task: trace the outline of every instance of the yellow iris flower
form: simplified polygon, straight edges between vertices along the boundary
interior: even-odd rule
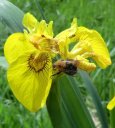
[[[33,112],[39,111],[38,110],[42,107],[43,107],[46,102],[47,96],[48,96],[52,81],[51,77],[52,75],[52,71],[51,67],[52,67],[51,53],[45,50],[37,50],[34,46],[34,45],[30,43],[31,38],[37,34],[40,37],[44,36],[48,38],[53,38],[52,23],[54,22],[50,22],[48,26],[44,20],[39,23],[30,13],[27,13],[24,17],[23,21],[23,25],[29,30],[29,34],[25,29],[23,33],[15,33],[10,36],[7,40],[4,47],[4,53],[7,60],[10,65],[7,72],[7,76],[9,84],[14,94],[19,101],[29,110]]]
[[[90,30],[84,27],[77,27],[76,19],[74,19],[71,25],[71,28],[64,31],[57,35],[56,38],[61,39],[62,39],[64,43],[63,43],[60,41],[59,45],[60,49],[60,53],[62,53],[62,58],[65,59],[70,58],[68,59],[73,59],[82,60],[77,62],[79,62],[77,66],[80,69],[87,71],[93,71],[95,69],[96,65],[94,63],[90,63],[89,60],[85,59],[89,57],[93,59],[98,65],[100,67],[103,69],[107,67],[109,65],[111,65],[111,61],[108,50],[104,41],[100,34],[96,31],[94,30]],[[73,48],[70,52],[68,49],[70,48],[68,48],[70,43],[74,43],[72,42],[78,42]],[[64,39],[65,37],[65,41]]]
[[[19,101],[29,110],[33,112],[39,111],[38,110],[42,107],[43,107],[46,102],[47,96],[48,96],[52,81],[51,77],[52,75],[52,62],[51,58],[59,54],[61,55],[61,59],[75,59],[79,60],[77,66],[80,69],[87,71],[92,71],[94,70],[96,66],[94,63],[90,63],[86,58],[90,57],[103,69],[107,67],[109,65],[111,65],[111,61],[108,50],[104,41],[100,34],[94,30],[90,30],[84,27],[78,27],[77,24],[77,19],[74,19],[72,23],[70,28],[65,30],[60,33],[54,38],[53,37],[53,31],[52,27],[53,23],[52,20],[48,25],[43,19],[40,23],[37,20],[34,16],[29,13],[26,13],[23,19],[23,25],[28,29],[29,33],[25,30],[24,29],[24,33],[16,33],[11,35],[7,40],[5,44],[4,49],[5,56],[10,66],[8,69],[7,76],[9,84],[14,94]],[[78,42],[73,48],[70,52],[69,50],[69,44],[74,42]]]

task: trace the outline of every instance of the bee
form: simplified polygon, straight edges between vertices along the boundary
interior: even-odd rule
[[[57,70],[58,72],[55,74],[51,76],[53,76],[57,75],[63,72],[64,73],[68,75],[69,75],[73,76],[77,74],[77,65],[76,67],[77,63],[77,60],[71,59],[64,60],[60,59],[61,60],[57,60],[57,61],[53,63],[53,70]]]

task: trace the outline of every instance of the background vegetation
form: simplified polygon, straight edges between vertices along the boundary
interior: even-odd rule
[[[55,35],[60,32],[69,27],[74,17],[77,17],[78,21],[78,26],[84,26],[90,29],[94,29],[96,30],[101,34],[105,41],[108,47],[111,57],[112,61],[112,65],[108,67],[104,70],[102,70],[98,67],[97,66],[96,70],[90,73],[89,74],[95,86],[103,104],[104,109],[107,117],[108,119],[108,124],[110,118],[108,110],[107,111],[106,106],[109,101],[109,88],[110,84],[114,84],[115,82],[115,78],[114,73],[115,65],[114,67],[115,60],[114,55],[115,57],[115,47],[114,49],[115,41],[115,17],[114,13],[115,11],[114,4],[115,6],[115,1],[113,0],[58,0],[39,0],[39,2],[48,21],[53,20],[54,22],[54,33]],[[38,127],[39,128],[52,128],[51,123],[47,112],[46,107],[45,107],[39,111],[35,114],[34,114],[30,112],[21,105],[17,100],[12,93],[8,84],[6,74],[6,70],[2,68],[0,68],[0,128],[34,128]],[[32,13],[39,21],[43,19],[42,18],[37,6],[34,0],[16,0],[18,1],[12,0],[8,0],[11,2],[21,9],[23,11]],[[79,74],[78,75],[77,79],[76,77],[76,82],[79,86],[87,105],[91,112],[93,117],[97,117],[98,119],[98,116],[95,111],[95,109],[93,105],[92,100]],[[0,56],[4,55],[3,51],[4,43],[9,35],[11,34],[10,32],[3,22],[1,18],[0,20]]]

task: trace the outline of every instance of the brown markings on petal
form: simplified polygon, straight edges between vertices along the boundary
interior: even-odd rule
[[[42,47],[41,50],[43,47],[44,50],[49,51],[53,53],[59,53],[59,45],[57,40],[53,39],[48,39],[48,38],[44,40],[44,42],[39,44],[40,47]]]
[[[43,35],[41,35],[41,37],[46,37]]]
[[[50,58],[48,54],[49,53],[44,53],[46,52],[42,53],[39,53],[41,54],[35,53],[33,53],[29,56],[28,61],[28,67],[32,70],[33,70],[37,73],[41,72],[41,71],[45,70],[45,69],[49,63],[50,62]]]
[[[30,40],[29,38],[30,43],[32,43],[36,49],[41,50],[39,51],[43,51],[43,50],[51,52],[57,54],[59,53],[59,47],[58,40],[57,40],[53,38],[48,38],[43,35],[39,36],[35,35],[33,36],[31,36]]]
[[[74,33],[73,35],[69,36],[69,40],[70,39],[76,36]]]

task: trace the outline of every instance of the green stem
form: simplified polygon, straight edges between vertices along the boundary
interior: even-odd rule
[[[46,22],[47,24],[48,22],[45,16],[39,3],[37,0],[35,0],[36,3],[38,7],[42,17]]]

